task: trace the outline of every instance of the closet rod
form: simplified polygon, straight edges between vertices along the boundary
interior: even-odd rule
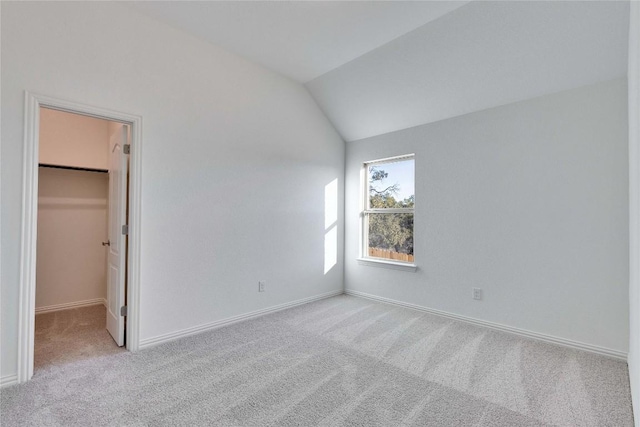
[[[77,167],[69,166],[65,166],[49,164],[40,163],[39,166],[40,167],[52,168],[70,170],[84,171],[93,172],[104,173],[108,173],[109,171],[105,169],[91,168]]]

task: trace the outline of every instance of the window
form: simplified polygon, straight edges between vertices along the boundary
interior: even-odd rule
[[[365,177],[364,182],[364,195],[365,201],[363,215],[363,240],[362,244],[363,252],[362,259],[396,263],[414,264],[414,211],[415,193],[414,174],[415,164],[413,154],[399,157],[368,162],[364,164]]]

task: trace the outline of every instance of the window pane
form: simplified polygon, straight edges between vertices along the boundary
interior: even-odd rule
[[[368,173],[369,189],[369,208],[413,208],[414,204],[414,159],[379,164],[369,165],[367,169]]]
[[[413,252],[413,229],[414,215],[411,213],[395,213],[391,214],[381,213],[370,213],[368,216],[368,256],[372,257],[412,262],[414,261]]]

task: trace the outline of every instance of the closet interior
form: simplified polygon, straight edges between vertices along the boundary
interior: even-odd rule
[[[36,286],[35,369],[81,357],[87,357],[121,349],[112,340],[106,329],[108,233],[109,176],[109,137],[115,127],[123,125],[96,118],[41,107],[40,112]]]

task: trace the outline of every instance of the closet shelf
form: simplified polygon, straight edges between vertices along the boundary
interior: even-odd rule
[[[53,168],[58,169],[72,170],[81,171],[95,172],[100,173],[108,173],[108,169],[90,168],[79,167],[69,166],[55,165],[51,164],[39,163],[39,167]]]

